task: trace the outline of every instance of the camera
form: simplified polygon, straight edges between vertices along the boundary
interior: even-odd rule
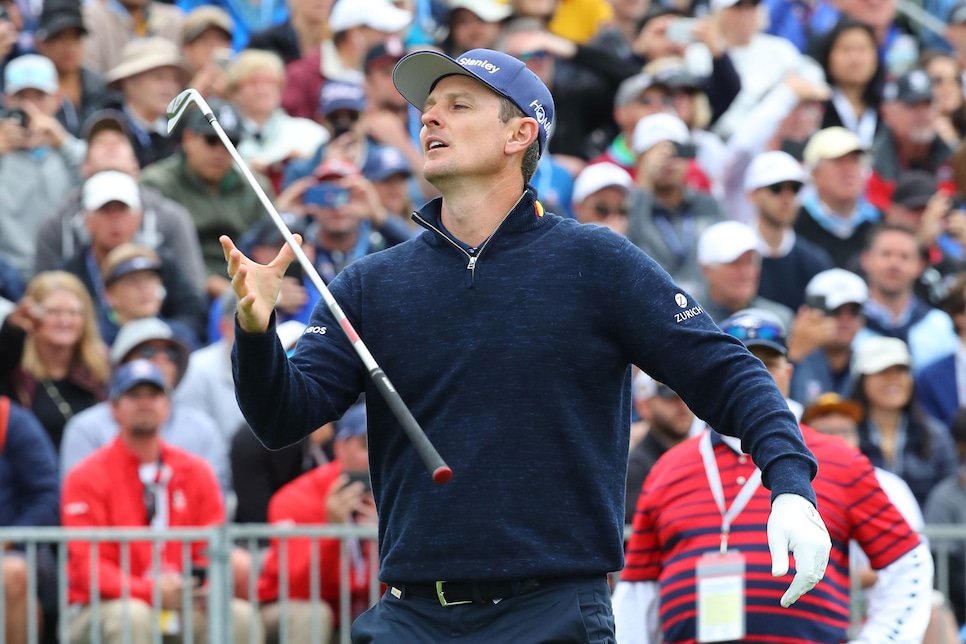
[[[0,119],[8,120],[12,120],[22,127],[27,127],[29,123],[29,119],[28,116],[24,110],[20,108],[4,109],[0,115]]]
[[[313,204],[329,208],[337,208],[348,204],[350,200],[350,195],[349,190],[334,182],[321,182],[305,190],[302,200],[304,204]]]
[[[827,305],[826,295],[814,295],[806,295],[805,300],[805,304],[811,309],[816,309],[822,311],[822,313],[828,315],[830,312]]]
[[[700,21],[695,18],[677,18],[668,24],[665,34],[666,38],[672,42],[681,45],[688,45],[697,41],[693,31]]]
[[[370,477],[368,471],[347,471],[348,481],[347,486],[357,482],[363,483],[365,493],[366,492],[371,492],[372,490]]]

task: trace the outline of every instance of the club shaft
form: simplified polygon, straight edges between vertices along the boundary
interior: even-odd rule
[[[313,264],[304,252],[267,195],[211,111],[205,109],[205,116],[228,151],[235,163],[253,189],[312,283],[316,287],[328,309],[338,323],[362,361],[367,371],[425,465],[437,483],[448,482],[451,471],[416,420],[384,372],[379,366],[351,324],[341,307],[332,295]],[[442,471],[450,474],[441,475]]]

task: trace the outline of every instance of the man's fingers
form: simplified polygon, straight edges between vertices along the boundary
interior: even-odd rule
[[[278,269],[283,273],[287,270],[289,266],[296,258],[295,253],[291,246],[287,243],[282,246],[282,247],[277,255],[271,264],[272,267]],[[298,245],[302,245],[302,236],[297,233],[293,235]]]
[[[219,238],[219,242],[221,243],[225,260],[229,262],[229,255],[232,250],[236,249],[236,247],[232,240],[226,235],[221,235]]]

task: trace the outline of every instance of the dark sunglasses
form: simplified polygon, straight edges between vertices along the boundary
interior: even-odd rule
[[[217,134],[204,134],[203,138],[206,144],[209,146],[221,145],[222,144],[221,140]],[[229,140],[233,146],[237,147],[240,144],[240,140],[234,137],[228,136]]]
[[[629,209],[625,206],[621,206],[614,208],[612,208],[602,203],[598,203],[593,206],[593,210],[599,217],[604,218],[613,215],[627,216]]]
[[[786,181],[767,186],[768,190],[773,194],[777,195],[786,190],[790,191],[794,194],[798,194],[803,187],[801,183],[793,181]]]
[[[669,107],[673,105],[672,99],[668,97],[657,99],[643,95],[636,98],[636,102],[640,105],[645,106],[653,106],[658,105],[666,107]]]
[[[139,348],[134,351],[134,356],[138,358],[149,359],[153,358],[160,353],[164,355],[173,363],[177,364],[180,356],[178,351],[171,347],[160,348],[152,346],[145,346]]]
[[[518,56],[521,61],[526,62],[533,60],[534,61],[543,61],[549,56],[548,52],[544,51],[533,51],[535,52],[523,53]]]
[[[757,339],[766,340],[775,340],[784,341],[783,331],[776,326],[768,324],[754,325],[744,325],[739,324],[729,326],[723,329],[724,332],[742,341]]]

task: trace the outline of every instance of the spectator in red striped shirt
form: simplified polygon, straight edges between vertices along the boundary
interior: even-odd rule
[[[619,643],[693,644],[699,642],[735,640],[773,644],[838,644],[847,640],[849,623],[849,539],[855,539],[867,554],[885,591],[852,643],[921,643],[931,612],[933,568],[929,552],[882,491],[869,460],[839,438],[823,435],[802,425],[803,438],[820,463],[814,483],[820,513],[828,526],[833,546],[825,577],[809,595],[782,612],[778,603],[784,589],[775,576],[768,548],[759,537],[769,518],[770,494],[759,485],[742,509],[738,494],[747,486],[753,489],[759,473],[736,440],[708,431],[673,448],[658,460],[645,482],[638,504],[624,570],[613,599]],[[743,558],[742,585],[732,586],[745,603],[734,612],[738,637],[699,639],[699,628],[708,633],[723,604],[717,597],[716,616],[701,615],[700,607],[704,587],[695,571],[705,555],[721,550],[724,543],[729,555]],[[720,325],[738,338],[763,362],[786,396],[792,369],[786,358],[785,329],[767,312],[746,309]],[[722,522],[726,513],[733,516],[727,535]]]

